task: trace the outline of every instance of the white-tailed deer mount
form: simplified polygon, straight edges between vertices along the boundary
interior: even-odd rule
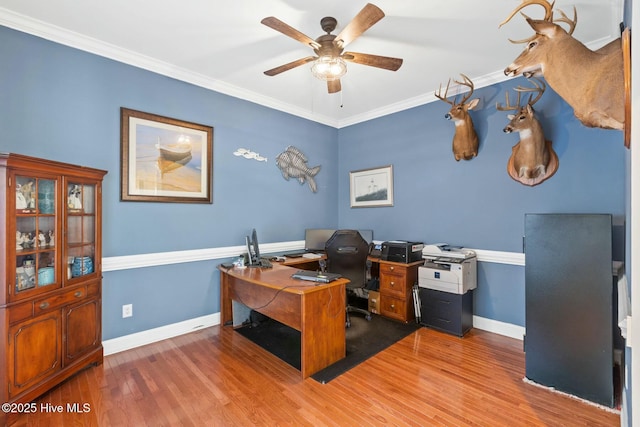
[[[559,164],[558,157],[552,147],[552,142],[545,140],[543,130],[535,115],[533,106],[541,97],[546,87],[542,81],[534,77],[530,79],[534,84],[535,88],[526,88],[519,86],[515,90],[519,93],[515,105],[510,104],[508,92],[505,93],[506,106],[502,106],[496,103],[496,108],[501,111],[516,111],[515,115],[507,115],[511,122],[502,130],[506,133],[519,132],[521,140],[512,147],[512,153],[507,164],[507,172],[515,180],[525,185],[532,186],[539,184],[552,176],[557,171]],[[525,106],[519,106],[522,92],[537,92],[536,98],[531,94]]]
[[[592,51],[579,41],[572,37],[577,21],[577,14],[574,6],[574,16],[571,20],[560,10],[561,18],[553,19],[553,4],[545,0],[523,0],[522,4],[515,9],[500,25],[501,26],[510,21],[517,12],[530,5],[539,5],[545,8],[545,17],[541,20],[535,20],[523,15],[536,34],[531,37],[523,40],[509,40],[513,43],[527,43],[525,49],[503,72],[508,76],[543,76],[547,82],[574,110],[574,114],[585,126],[623,130],[625,113],[624,96],[623,59],[620,38],[596,51]],[[559,25],[561,21],[569,26],[568,32]]]
[[[478,137],[476,133],[472,119],[468,112],[477,106],[479,99],[474,99],[466,104],[468,99],[472,96],[474,89],[473,82],[465,75],[461,74],[464,80],[463,82],[454,80],[454,82],[460,85],[470,87],[469,93],[465,95],[459,103],[456,100],[457,96],[451,101],[447,99],[447,95],[451,79],[449,79],[444,95],[441,94],[442,90],[441,84],[438,92],[433,94],[439,99],[451,105],[451,109],[445,116],[446,119],[454,121],[455,127],[455,131],[452,144],[452,148],[456,162],[461,159],[470,160],[478,154]]]

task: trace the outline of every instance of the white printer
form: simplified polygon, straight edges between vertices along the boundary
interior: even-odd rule
[[[472,250],[459,247],[453,247],[446,244],[432,244],[424,246],[422,253],[425,261],[424,266],[419,267],[418,287],[432,289],[450,293],[459,294],[464,294],[469,290],[477,288],[477,262],[476,253]]]

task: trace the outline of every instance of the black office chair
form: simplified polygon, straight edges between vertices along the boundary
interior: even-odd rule
[[[347,286],[346,327],[350,327],[351,324],[349,316],[349,312],[357,312],[365,315],[366,320],[371,320],[371,313],[367,310],[349,305],[348,300],[349,293],[354,293],[355,289],[359,288],[363,289],[366,283],[368,266],[367,261],[369,246],[357,230],[337,230],[327,241],[325,247],[327,259],[327,272],[338,273],[351,281]]]

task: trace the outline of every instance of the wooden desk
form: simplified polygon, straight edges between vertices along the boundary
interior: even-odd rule
[[[413,292],[413,285],[418,281],[418,267],[424,264],[423,260],[410,263],[401,263],[376,259],[371,259],[374,264],[378,263],[378,275],[380,283],[380,314],[386,317],[401,321],[406,323],[415,320]]]
[[[277,262],[280,264],[297,268],[297,269],[313,271],[319,270],[319,260],[326,260],[326,255],[323,255],[319,258],[292,257],[285,257],[285,261]]]
[[[413,285],[418,281],[418,267],[424,264],[423,260],[410,263],[403,263],[387,261],[369,256],[368,260],[372,263],[371,273],[372,277],[378,277],[380,284],[380,315],[407,323],[415,319],[413,292]],[[314,271],[319,269],[318,259],[326,259],[326,255],[316,259],[310,259],[302,257],[286,258],[284,262],[278,262],[278,264],[291,266],[295,268]]]
[[[247,268],[243,269],[218,267],[221,272],[221,324],[225,325],[233,321],[232,300],[236,300],[252,309],[299,331],[301,336],[301,376],[305,378],[339,360],[346,356],[345,326],[346,286],[348,279],[339,279],[327,284],[318,284],[290,278],[299,269],[274,263],[272,268]]]

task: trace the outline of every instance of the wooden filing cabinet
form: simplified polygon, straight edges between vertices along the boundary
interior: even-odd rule
[[[380,314],[386,317],[405,322],[415,320],[412,286],[417,282],[418,272],[418,267],[423,264],[423,260],[407,264],[381,260],[374,261],[379,263],[380,301]]]
[[[432,289],[420,288],[419,292],[421,307],[421,324],[436,329],[456,335],[461,337],[473,327],[473,307],[472,290],[467,291],[465,294],[456,294]]]

